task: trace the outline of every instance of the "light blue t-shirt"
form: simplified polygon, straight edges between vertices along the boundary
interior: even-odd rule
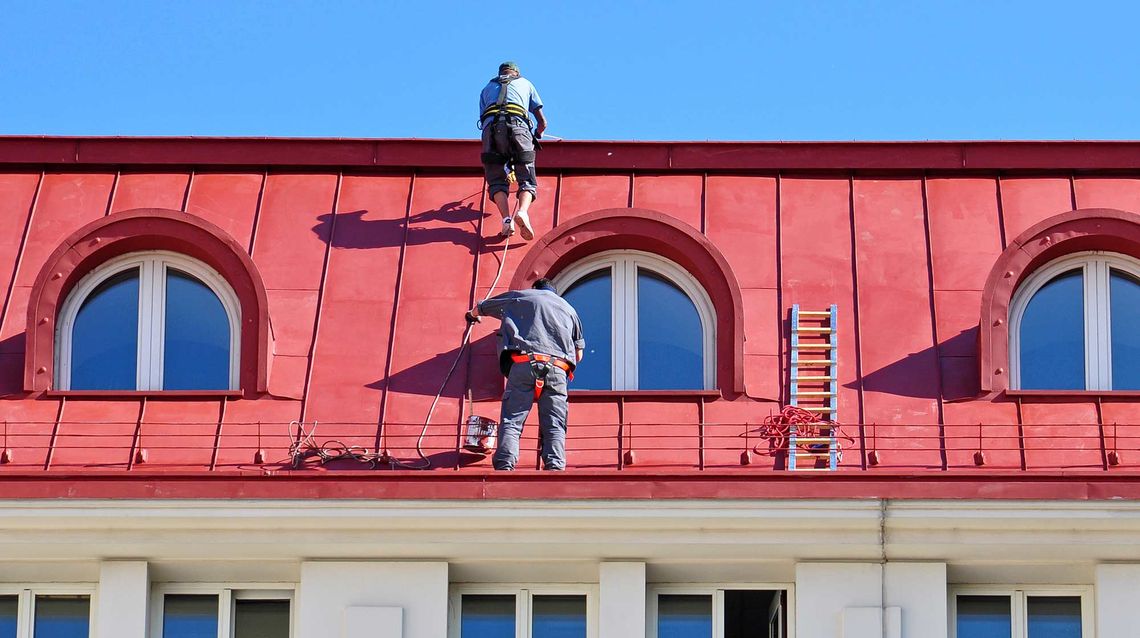
[[[524,78],[519,77],[514,79],[508,84],[506,102],[516,104],[521,106],[531,113],[535,113],[544,105],[534,85]],[[501,86],[497,78],[493,78],[482,91],[480,95],[479,114],[481,115],[487,107],[497,102]]]

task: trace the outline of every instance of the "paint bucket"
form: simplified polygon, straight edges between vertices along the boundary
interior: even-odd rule
[[[470,415],[467,421],[464,449],[470,452],[487,455],[495,451],[498,425],[496,421],[477,415]]]

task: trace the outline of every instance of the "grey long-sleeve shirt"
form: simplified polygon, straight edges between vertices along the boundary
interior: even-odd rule
[[[497,318],[502,321],[500,347],[501,361],[503,352],[513,351],[548,354],[563,358],[572,364],[576,363],[576,350],[584,350],[585,342],[579,317],[571,305],[554,292],[536,289],[506,292],[479,303],[478,310],[480,314]]]

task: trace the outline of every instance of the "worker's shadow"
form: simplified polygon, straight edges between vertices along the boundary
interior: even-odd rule
[[[472,392],[472,400],[479,401],[498,399],[502,391],[502,378],[497,367],[497,337],[494,332],[471,342],[446,385],[441,385],[459,354],[460,349],[458,345],[447,351],[439,353],[428,359],[399,370],[393,370],[391,374],[366,385],[369,389],[382,390],[386,389],[390,392],[433,397],[438,391],[443,399],[457,399],[465,395],[469,384]]]
[[[406,233],[408,246],[444,243],[449,243],[466,248],[470,254],[495,250],[479,240],[480,220],[487,215],[467,202],[461,200],[449,202],[438,208],[409,215],[406,226],[403,215],[392,218],[364,219],[371,212],[366,209],[336,213],[325,213],[317,217],[318,222],[311,230],[324,242],[330,242],[334,248],[355,249],[397,248],[403,245]]]
[[[471,399],[476,402],[496,400],[501,396],[503,379],[497,367],[497,356],[486,354],[497,352],[497,336],[493,333],[472,342],[456,364],[461,349],[458,345],[447,351],[439,353],[428,359],[399,370],[394,370],[391,375],[369,383],[366,387],[382,391],[388,389],[390,402],[399,394],[420,396],[426,413],[426,400],[439,392],[441,399],[454,405],[471,389]],[[464,467],[489,462],[486,456],[461,450],[450,449],[427,453],[432,468]],[[437,410],[428,434],[450,440],[457,426],[454,418],[444,419]],[[410,458],[403,460],[416,464],[410,438],[392,433],[396,424],[389,424],[389,444],[402,443],[400,453]],[[454,363],[455,371],[444,386],[444,380]],[[405,431],[410,425],[403,423]],[[414,424],[410,431],[416,431]]]
[[[909,353],[903,358],[863,375],[861,385],[858,380],[844,385],[848,388],[869,391],[926,399],[961,400],[975,397],[980,393],[976,362],[978,327],[972,327],[944,340],[937,346]],[[941,388],[935,380],[946,378],[949,372],[955,383],[943,383]],[[967,365],[968,370],[964,371],[957,368],[944,369],[955,364]]]
[[[22,376],[20,371],[24,362],[24,356],[15,357],[0,357],[0,397],[5,397],[19,395],[26,395],[22,386]],[[26,346],[26,332],[20,332],[0,342],[0,353],[22,353]]]

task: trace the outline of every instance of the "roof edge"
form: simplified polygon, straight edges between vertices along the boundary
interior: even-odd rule
[[[1140,141],[896,141],[890,142],[782,141],[548,141],[538,160],[543,169],[666,171],[790,171],[837,170],[892,171],[902,170],[963,171],[1140,171]],[[479,169],[479,140],[395,138],[135,137],[0,136],[0,165],[89,166],[122,165],[141,166],[207,166],[310,167],[424,169]]]

